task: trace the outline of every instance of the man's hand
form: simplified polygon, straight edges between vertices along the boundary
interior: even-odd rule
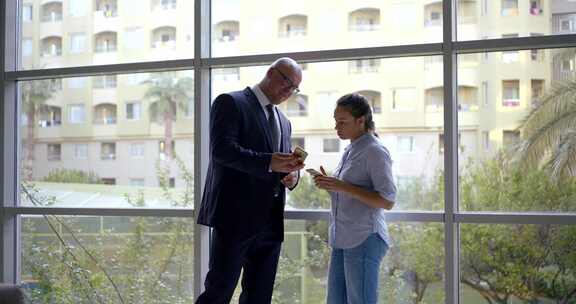
[[[282,182],[283,185],[290,189],[295,187],[296,184],[298,180],[298,174],[296,171],[290,173],[283,178],[281,182]]]
[[[300,170],[304,167],[304,163],[294,154],[280,153],[273,153],[271,160],[270,167],[272,171],[277,172],[288,173]]]

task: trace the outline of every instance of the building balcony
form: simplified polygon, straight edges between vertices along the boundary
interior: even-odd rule
[[[64,34],[63,23],[61,22],[48,22],[46,23],[42,23],[40,27],[40,37],[41,39],[52,36],[59,37],[60,37]]]
[[[116,104],[117,102],[117,92],[116,88],[109,88],[105,89],[93,89],[92,92],[92,102],[94,105],[103,104]]]
[[[93,32],[97,33],[110,31],[111,32],[120,32],[120,18],[118,18],[116,11],[95,11],[94,14],[94,20],[93,18],[94,27]]]

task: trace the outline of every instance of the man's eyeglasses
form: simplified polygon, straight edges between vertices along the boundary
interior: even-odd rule
[[[281,76],[285,82],[289,84],[289,87],[287,87],[291,90],[292,94],[298,94],[300,91],[298,87],[299,86],[294,85],[293,81],[288,77],[281,71],[278,69],[274,67],[272,69],[278,72]]]

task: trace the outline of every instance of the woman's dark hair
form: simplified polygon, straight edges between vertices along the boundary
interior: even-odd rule
[[[337,106],[345,108],[354,118],[358,118],[365,117],[365,127],[366,131],[370,131],[374,132],[375,126],[372,116],[372,110],[367,98],[362,95],[356,93],[352,93],[343,96],[339,98],[337,102]]]

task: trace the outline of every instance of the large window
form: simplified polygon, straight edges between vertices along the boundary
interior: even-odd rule
[[[393,243],[382,264],[379,290],[381,303],[487,304],[570,303],[576,302],[574,256],[576,240],[576,164],[573,105],[576,74],[576,2],[569,0],[443,0],[346,1],[147,0],[135,1],[103,0],[10,0],[0,5],[2,47],[0,99],[2,182],[0,186],[0,282],[20,283],[33,303],[192,303],[203,287],[203,276],[209,265],[210,230],[194,223],[209,161],[209,108],[216,95],[258,85],[267,71],[267,65],[280,56],[294,57],[304,65],[301,92],[277,107],[291,120],[292,142],[309,152],[305,167],[334,171],[350,141],[337,138],[333,116],[336,100],[345,94],[360,93],[368,99],[374,114],[375,131],[393,159],[393,177],[399,190],[393,210],[385,212]],[[286,233],[272,302],[310,304],[325,303],[329,249],[326,244],[331,195],[317,188],[304,170],[297,188],[286,195]]]

